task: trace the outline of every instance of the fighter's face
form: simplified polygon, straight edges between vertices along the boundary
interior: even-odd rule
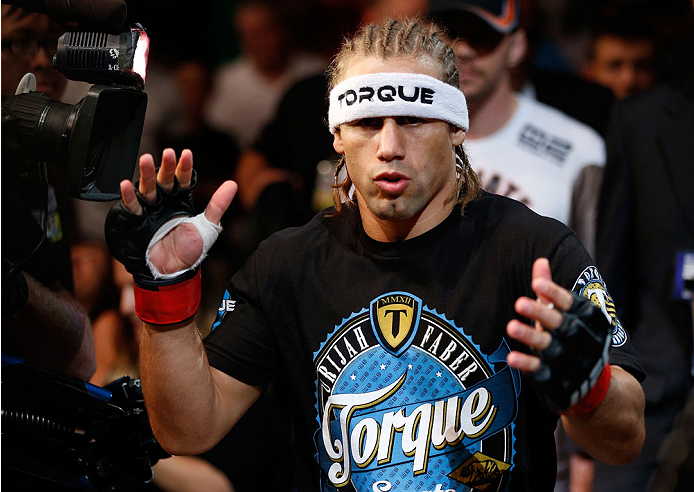
[[[2,94],[9,95],[14,94],[20,80],[27,73],[31,72],[36,76],[37,84],[37,91],[44,93],[51,98],[58,99],[62,96],[67,81],[65,77],[52,67],[52,58],[57,46],[57,41],[61,33],[59,26],[43,14],[31,13],[20,14],[15,8],[2,5]]]
[[[334,146],[337,152],[345,155],[347,171],[355,186],[357,199],[364,224],[369,233],[369,224],[377,225],[376,229],[403,230],[405,234],[395,234],[401,239],[417,235],[440,223],[450,212],[455,204],[456,180],[454,147],[462,143],[466,133],[443,121],[410,117],[377,117],[366,118],[343,124],[335,135]],[[387,72],[417,73],[439,78],[438,69],[425,62],[402,58],[387,60],[372,58],[362,58],[352,63],[345,72],[345,79],[358,75]]]

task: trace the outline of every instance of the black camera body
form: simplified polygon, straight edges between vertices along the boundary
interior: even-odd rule
[[[119,199],[119,182],[133,177],[145,116],[147,97],[143,90],[149,42],[146,32],[139,24],[116,34],[100,32],[75,31],[66,33],[59,39],[57,52],[53,59],[54,67],[72,80],[94,83],[84,98],[75,105],[66,104],[33,91],[2,97],[3,154],[12,155],[15,161],[56,162],[66,174],[67,190],[71,196],[85,200],[106,201]]]

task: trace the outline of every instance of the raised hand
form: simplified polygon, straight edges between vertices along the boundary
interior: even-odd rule
[[[608,363],[611,325],[599,308],[586,298],[572,293],[553,282],[548,260],[540,257],[533,265],[531,287],[537,295],[537,301],[523,296],[515,302],[515,309],[520,315],[535,321],[534,328],[515,319],[507,324],[508,335],[530,348],[533,355],[515,351],[508,354],[507,359],[509,365],[526,373],[538,396],[554,411],[571,415],[587,414],[597,408],[607,393],[610,380],[610,367]]]
[[[165,191],[172,191],[174,187],[174,175],[182,189],[188,188],[191,184],[193,165],[193,156],[191,150],[184,150],[177,163],[174,149],[167,149],[163,151],[161,168],[156,174],[153,157],[149,154],[144,154],[139,160],[140,176],[138,191],[147,202],[154,203],[157,198],[157,182]],[[171,273],[186,269],[195,263],[202,253],[203,247],[202,239],[196,228],[191,223],[183,223],[176,227],[152,247],[149,253],[149,260],[162,274]],[[214,224],[219,224],[224,213],[228,208],[237,190],[237,185],[232,181],[225,181],[212,197],[205,211],[205,217]],[[127,180],[122,182],[120,187],[124,205],[132,214],[141,215],[143,210],[136,196],[133,183]]]

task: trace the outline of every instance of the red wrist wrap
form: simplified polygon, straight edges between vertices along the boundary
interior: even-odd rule
[[[138,286],[134,285],[135,305],[136,313],[141,320],[151,324],[171,324],[183,321],[196,313],[201,299],[201,274],[199,270],[195,276],[185,281],[176,284],[165,286],[159,286],[157,290],[148,290]]]
[[[588,414],[597,408],[605,397],[609,388],[611,377],[611,372],[610,365],[607,363],[593,387],[589,391],[580,401],[562,413],[563,415],[572,416]]]

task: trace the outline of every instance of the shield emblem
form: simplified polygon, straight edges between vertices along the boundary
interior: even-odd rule
[[[410,294],[403,292],[392,292],[381,296],[371,302],[370,317],[374,332],[382,347],[392,354],[398,356],[408,348],[417,330],[421,313],[422,304],[420,299]]]

